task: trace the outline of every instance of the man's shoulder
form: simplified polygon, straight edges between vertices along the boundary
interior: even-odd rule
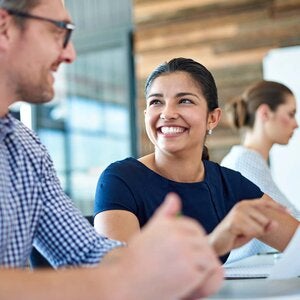
[[[10,116],[11,121],[13,125],[13,131],[11,135],[10,142],[11,143],[16,144],[20,151],[23,151],[27,153],[34,153],[34,155],[38,155],[38,153],[43,153],[47,152],[46,148],[45,147],[41,142],[39,138],[35,132],[29,128],[23,123],[17,119],[12,116]]]
[[[14,135],[20,138],[26,139],[30,140],[31,139],[36,142],[40,143],[40,141],[38,137],[34,131],[29,128],[22,122],[14,117],[10,115],[9,117],[14,127]]]

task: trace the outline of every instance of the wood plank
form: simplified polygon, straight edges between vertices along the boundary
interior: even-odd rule
[[[165,1],[141,4],[135,4],[133,12],[134,20],[137,27],[148,26],[157,26],[157,25],[176,20],[186,20],[194,18],[206,18],[234,14],[244,10],[256,10],[268,7],[273,3],[273,0],[215,0],[211,1],[203,0],[199,1],[195,0],[171,0]]]
[[[171,23],[166,25],[148,29],[136,30],[134,39],[135,51],[139,53],[149,51],[158,50],[162,48],[170,48],[174,46],[183,46],[201,42],[206,43],[217,39],[232,38],[239,33],[239,24],[260,22],[262,20],[266,19],[267,15],[267,11],[257,11],[255,12],[245,12],[238,15],[233,18],[229,16],[209,19],[187,20],[182,23]]]
[[[208,22],[204,26],[203,22],[187,22],[179,27],[175,25],[148,30],[142,30],[137,32],[134,39],[135,51],[139,53],[151,51],[155,51],[166,48],[189,46],[198,45],[202,43],[206,44],[212,42],[216,43],[219,41],[221,45],[216,51],[224,51],[222,45],[227,46],[226,41],[230,45],[234,45],[233,41],[240,44],[237,45],[238,48],[244,45],[250,45],[254,48],[256,44],[260,47],[269,43],[270,39],[275,40],[284,40],[287,36],[294,39],[299,36],[300,21],[294,18],[276,19],[266,19],[267,12],[260,12],[258,13],[246,14],[247,20],[244,13],[242,17],[236,19],[234,18],[220,20],[223,22],[211,24]],[[254,20],[253,15],[257,15]]]
[[[288,11],[293,11],[294,14],[295,12],[295,10],[299,10],[300,6],[300,0],[274,0],[274,2],[272,6],[273,10],[274,11],[279,12],[277,13]]]
[[[202,48],[192,47],[194,48],[176,48],[172,50],[164,50],[154,54],[148,55],[137,55],[137,59],[138,63],[136,69],[136,73],[137,77],[143,80],[149,75],[152,70],[160,64],[171,59],[175,57],[184,57],[191,58],[205,65],[208,69],[212,69],[243,64],[257,63],[261,61],[271,48],[272,47],[266,47],[258,48],[231,53],[226,53],[218,55],[214,54],[210,47]]]

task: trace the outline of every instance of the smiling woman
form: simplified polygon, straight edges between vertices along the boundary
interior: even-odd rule
[[[110,237],[129,242],[132,235],[145,225],[156,209],[162,202],[167,193],[176,192],[182,199],[182,213],[200,222],[209,235],[210,243],[225,262],[229,250],[244,244],[252,238],[257,237],[280,250],[284,250],[299,223],[284,211],[285,210],[266,195],[255,185],[239,173],[220,166],[208,160],[208,154],[205,145],[206,136],[217,126],[222,112],[218,106],[217,88],[213,76],[203,65],[190,59],[176,58],[157,67],[148,78],[145,89],[146,102],[145,115],[145,123],[148,136],[155,147],[154,152],[139,159],[130,158],[113,163],[102,173],[97,186],[95,208],[95,227],[97,231]]]
[[[166,76],[161,76],[153,81],[146,95],[147,105],[145,112],[145,124],[147,133],[149,138],[156,148],[155,154],[157,159],[159,159],[161,151],[168,152],[179,155],[194,157],[194,151],[199,158],[203,147],[207,131],[215,127],[220,117],[220,110],[217,106],[217,99],[210,98],[215,102],[212,106],[217,107],[208,113],[208,107],[206,99],[203,94],[202,89],[193,78],[190,74],[183,71],[176,72],[172,72]],[[202,180],[198,176],[203,166],[200,160],[198,164],[197,178],[174,178],[181,175],[171,171],[168,178],[178,181],[194,181],[197,179]],[[151,169],[155,170],[162,167],[158,161],[152,162]],[[149,160],[146,158],[140,159],[147,165]],[[168,167],[161,175],[167,175],[164,173],[170,169]],[[197,144],[198,147],[189,147],[193,144]]]

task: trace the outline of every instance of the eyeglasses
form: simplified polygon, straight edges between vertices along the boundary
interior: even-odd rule
[[[66,34],[64,38],[63,44],[63,48],[66,48],[70,40],[72,31],[75,29],[75,25],[74,24],[63,21],[59,21],[34,15],[19,11],[11,9],[6,9],[6,10],[9,14],[14,15],[18,17],[27,18],[43,21],[49,22],[53,24],[58,27],[66,30]]]

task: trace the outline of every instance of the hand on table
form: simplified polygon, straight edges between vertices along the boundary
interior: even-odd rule
[[[263,199],[258,199],[254,200],[245,200],[241,201],[234,206],[228,214],[209,236],[210,242],[219,256],[223,255],[235,248],[242,246],[253,238],[258,238],[276,230],[278,226],[278,222],[270,217],[268,212],[271,211],[286,213],[286,209],[282,206],[274,201]]]

